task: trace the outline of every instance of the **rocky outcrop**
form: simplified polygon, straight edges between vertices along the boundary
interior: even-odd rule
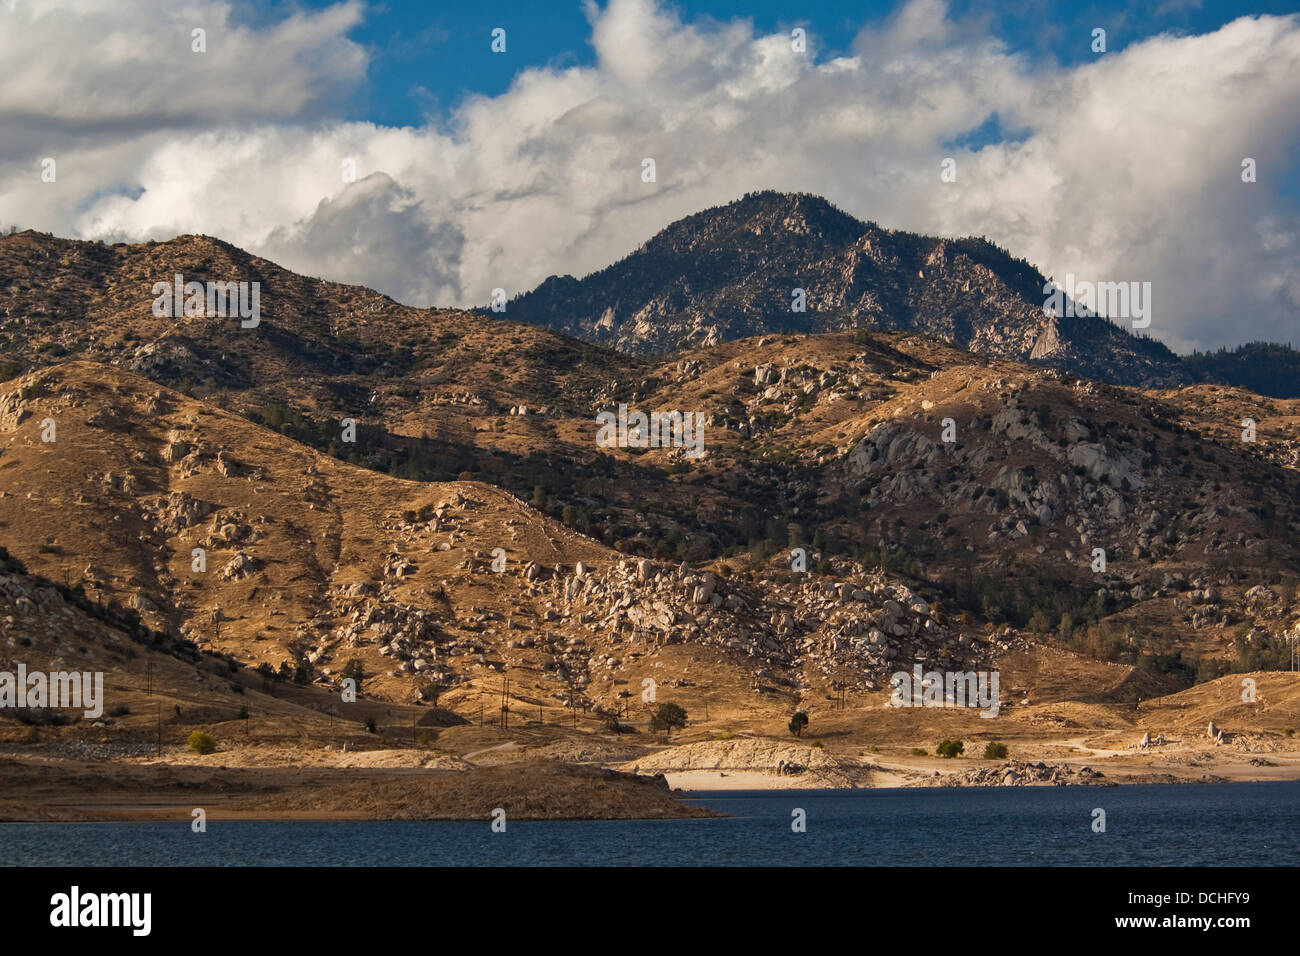
[[[259,561],[242,552],[237,552],[233,558],[221,569],[220,574],[221,579],[226,581],[241,580],[248,577],[257,571],[260,566]]]
[[[855,787],[864,779],[867,771],[858,764],[843,761],[819,748],[760,737],[739,737],[728,741],[707,741],[668,748],[627,762],[617,769],[643,774],[697,771],[754,772],[796,778],[802,787]]]
[[[976,786],[1115,786],[1114,782],[1105,779],[1105,775],[1086,766],[1077,768],[1067,765],[1053,765],[1042,762],[1029,762],[1012,760],[995,767],[982,767],[956,773],[940,774],[922,780],[919,785],[939,787]]]

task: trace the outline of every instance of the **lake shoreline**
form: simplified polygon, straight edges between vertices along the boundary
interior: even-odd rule
[[[200,807],[209,821],[321,822],[404,821],[484,821],[500,808],[509,820],[663,820],[713,815],[701,802],[717,794],[742,792],[839,793],[947,789],[1090,787],[1097,789],[1149,785],[1288,782],[1300,780],[1300,761],[1275,754],[1266,766],[1255,766],[1235,754],[1205,765],[1188,757],[1178,762],[1110,758],[1091,762],[947,760],[936,770],[929,761],[871,761],[858,766],[853,780],[823,772],[802,768],[779,774],[764,770],[699,768],[648,773],[543,759],[493,767],[438,769],[404,766],[210,766],[190,761],[98,762],[0,757],[0,823],[99,822],[188,822]],[[1014,785],[1002,785],[1009,772],[1017,775]]]
[[[536,760],[501,766],[446,771],[404,767],[209,767],[161,762],[104,764],[67,761],[22,761],[0,758],[0,822],[138,822],[190,820],[195,810],[202,809],[206,820],[329,821],[432,820],[488,820],[502,810],[507,820],[673,819],[709,816],[708,810],[686,805],[672,793],[663,776],[638,776],[597,767]]]

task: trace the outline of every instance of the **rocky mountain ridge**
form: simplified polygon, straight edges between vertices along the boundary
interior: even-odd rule
[[[1204,381],[1266,384],[1271,393],[1296,397],[1295,384],[1262,377],[1249,359],[1188,362],[1145,333],[1135,335],[1126,317],[1045,316],[1046,276],[983,238],[937,239],[856,220],[816,195],[760,192],[672,223],[629,256],[582,279],[556,275],[509,302],[505,315],[512,320],[544,325],[589,342],[637,355],[658,355],[761,334],[813,333],[858,329],[905,331],[928,335],[982,356],[1025,362],[1115,384],[1149,388],[1173,387]]]

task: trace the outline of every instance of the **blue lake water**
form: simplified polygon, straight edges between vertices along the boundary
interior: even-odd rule
[[[699,793],[692,800],[729,816],[715,820],[508,822],[505,833],[493,833],[489,822],[209,822],[207,833],[191,833],[189,823],[0,824],[0,864],[11,866],[189,866],[564,865],[1041,866],[1045,865],[1292,866],[1300,862],[1300,782],[1147,786]],[[1094,808],[1105,810],[1105,833],[1093,832]],[[806,814],[806,832],[792,832],[795,808]]]

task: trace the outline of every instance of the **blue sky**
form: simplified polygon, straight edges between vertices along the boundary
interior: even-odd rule
[[[553,0],[543,3],[496,0],[451,3],[391,2],[373,3],[364,22],[348,34],[374,52],[367,84],[346,107],[348,117],[391,125],[417,125],[443,116],[468,94],[498,95],[506,90],[517,72],[528,67],[593,65],[595,58],[583,4],[577,0]],[[1143,0],[1132,4],[1041,0],[995,3],[963,1],[950,4],[951,17],[981,22],[1013,50],[1069,66],[1094,59],[1090,43],[1092,28],[1106,29],[1108,50],[1119,51],[1135,41],[1166,31],[1187,34],[1210,32],[1244,14],[1289,14],[1300,8],[1297,3],[1269,0],[1247,3],[1218,0]],[[899,4],[880,0],[852,3],[831,0],[801,0],[781,3],[768,0],[734,0],[730,2],[680,2],[672,5],[686,18],[746,19],[760,32],[779,32],[801,25],[815,38],[818,57],[849,53],[855,36],[865,26],[882,22]],[[488,55],[489,34],[494,27],[506,28],[508,55]],[[327,0],[314,0],[305,6],[327,7]]]

